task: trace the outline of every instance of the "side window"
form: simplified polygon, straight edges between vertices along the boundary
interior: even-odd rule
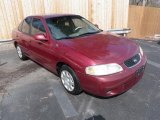
[[[21,31],[25,33],[29,34],[30,30],[30,26],[32,18],[26,18],[23,22],[23,23],[21,27]]]
[[[31,34],[33,35],[38,34],[40,34],[43,33],[41,34],[46,33],[46,31],[43,24],[41,20],[37,18],[33,18],[31,29]]]

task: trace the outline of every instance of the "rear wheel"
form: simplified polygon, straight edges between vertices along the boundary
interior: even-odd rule
[[[26,57],[22,51],[21,47],[18,45],[16,45],[16,49],[18,56],[21,60],[27,60],[28,59],[27,55]]]
[[[65,65],[63,65],[60,71],[60,76],[62,83],[62,84],[66,90],[70,93],[75,95],[81,93],[82,90],[79,83],[79,79],[77,77],[75,73],[69,66]]]

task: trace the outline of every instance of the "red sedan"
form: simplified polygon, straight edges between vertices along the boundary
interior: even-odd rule
[[[83,90],[95,95],[100,96],[112,96],[120,94],[128,90],[142,78],[147,60],[140,46],[132,41],[126,38],[118,36],[115,36],[101,30],[84,18],[78,15],[64,15],[60,15],[30,16],[24,19],[20,24],[17,29],[13,30],[12,37],[15,41],[14,44],[16,48],[19,58],[23,60],[29,58],[35,61],[54,73],[60,76],[62,84],[67,91],[72,94],[79,94]]]

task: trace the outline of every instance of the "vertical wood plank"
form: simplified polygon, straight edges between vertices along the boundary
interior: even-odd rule
[[[126,26],[127,22],[127,14],[127,10],[126,6],[128,6],[128,0],[0,0],[0,27],[1,25],[0,32],[0,39],[6,39],[11,38],[11,33],[13,28],[17,27],[21,20],[25,18],[27,16],[38,14],[53,14],[57,13],[58,14],[63,13],[68,14],[68,13],[81,15],[82,16],[88,19],[92,22],[99,25],[99,27],[105,30],[118,27],[122,27]]]

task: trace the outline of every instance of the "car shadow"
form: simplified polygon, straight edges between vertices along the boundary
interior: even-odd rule
[[[85,91],[83,91],[84,93],[90,96],[100,99],[109,99],[117,97],[125,93],[124,91],[123,93],[116,95],[107,97],[106,95],[106,97],[100,96],[95,95],[87,92]],[[127,91],[126,90],[126,92],[127,92]]]
[[[84,120],[105,120],[105,118],[103,116],[99,115],[95,115],[91,117]]]

